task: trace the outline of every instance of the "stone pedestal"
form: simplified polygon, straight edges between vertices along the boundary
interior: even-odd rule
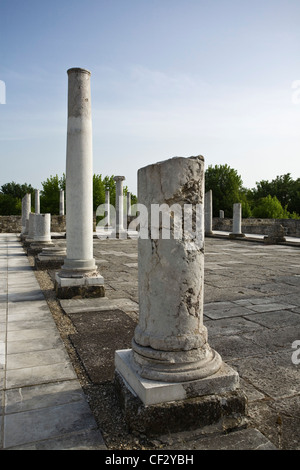
[[[139,323],[136,327],[131,350],[116,351],[115,362],[116,370],[131,393],[139,398],[145,408],[175,401],[179,410],[178,400],[185,404],[188,399],[211,396],[226,396],[225,402],[239,388],[239,378],[237,372],[223,362],[219,354],[209,346],[206,328],[203,324],[204,254],[204,222],[203,218],[204,161],[202,156],[186,158],[178,157],[140,169],[138,173],[138,202],[147,208],[150,223],[152,205],[167,204],[178,212],[178,204],[182,211],[182,220],[172,224],[169,239],[161,238],[162,226],[155,232],[160,234],[157,239],[151,239],[151,223],[148,224],[149,237],[138,240],[139,285]],[[186,203],[192,210],[193,225],[201,232],[187,233],[182,229],[182,238],[175,237],[179,224],[183,223]],[[214,421],[215,416],[213,412],[210,417],[211,425]],[[200,223],[196,219],[200,213]]]
[[[62,247],[56,246],[50,247],[45,247],[40,251],[38,253],[35,257],[35,267],[37,270],[60,269],[63,264],[66,257],[66,249]]]
[[[245,237],[245,234],[243,234],[241,229],[242,213],[242,204],[240,203],[237,203],[233,204],[233,228],[232,233],[229,234],[229,238],[236,238]]]
[[[66,174],[66,223],[67,245],[66,249],[67,255],[61,270],[56,275],[55,289],[59,298],[68,298],[75,295],[87,296],[91,295],[104,296],[104,279],[99,273],[93,255],[93,188],[92,143],[91,96],[90,85],[90,72],[84,69],[73,68],[68,70],[68,120],[67,143]]]
[[[209,190],[209,191],[205,193],[204,201],[205,209],[204,208],[205,214],[205,235],[208,236],[213,234],[212,227],[213,209],[212,190]]]
[[[273,226],[268,229],[268,235],[264,237],[264,242],[267,244],[276,244],[284,242],[286,242],[285,234],[285,230],[283,226],[280,224],[276,224],[276,222]]]

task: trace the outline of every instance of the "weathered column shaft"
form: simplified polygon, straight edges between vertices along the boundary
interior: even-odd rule
[[[209,190],[209,191],[205,193],[204,203],[205,209],[205,233],[208,234],[212,234],[212,217],[213,213],[212,202],[212,190]]]
[[[66,180],[66,221],[67,243],[67,255],[62,270],[80,270],[87,271],[96,269],[95,261],[93,257],[93,204],[92,139],[91,98],[90,83],[90,72],[84,69],[74,68],[68,70],[68,120],[67,143]]]
[[[107,225],[110,226],[111,221],[110,220],[110,192],[111,191],[107,190],[105,192],[105,217],[107,221]]]
[[[131,193],[129,192],[127,192],[127,216],[131,216]]]
[[[37,188],[35,191],[35,213],[38,214],[40,213],[40,192]]]
[[[50,213],[47,213],[43,214],[35,214],[35,224],[33,240],[35,242],[43,242],[50,243],[51,241],[51,215]]]
[[[28,193],[23,197],[22,202],[22,234],[26,234],[28,233],[29,215],[31,211],[31,195],[32,194]]]
[[[123,231],[124,231],[124,208],[123,187],[123,182],[126,178],[123,176],[116,176],[115,175],[114,180],[116,183],[116,200],[115,204],[116,214],[116,232],[117,234]]]
[[[242,207],[241,203],[236,203],[234,204],[233,205],[233,234],[239,234],[241,233],[241,229],[242,211]]]
[[[59,215],[65,215],[65,210],[64,205],[65,207],[64,200],[64,190],[60,190],[60,194],[59,207]]]
[[[179,382],[197,379],[213,374],[221,367],[221,357],[210,348],[207,342],[207,331],[203,324],[204,249],[204,237],[183,233],[183,237],[175,239],[171,230],[170,239],[150,239],[139,239],[138,246],[139,274],[139,322],[136,328],[133,343],[133,356],[139,374],[145,378],[162,381]],[[193,221],[196,215],[196,209],[200,207],[202,236],[204,231],[203,209],[204,201],[204,158],[200,156],[187,158],[178,157],[140,169],[138,173],[138,201],[148,209],[149,215],[154,204],[166,204],[170,207],[176,204],[182,208],[182,222],[185,203],[193,206]],[[158,230],[162,233],[162,224]]]

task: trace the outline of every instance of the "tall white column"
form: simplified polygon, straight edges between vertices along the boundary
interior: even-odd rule
[[[127,192],[127,216],[131,216],[131,193],[129,192]]]
[[[66,172],[66,251],[67,255],[61,270],[56,276],[56,292],[59,298],[71,298],[75,295],[90,296],[104,296],[103,277],[99,275],[93,254],[93,169],[92,136],[91,96],[90,79],[91,73],[87,70],[79,68],[70,68],[68,72],[68,118],[67,141]]]
[[[40,212],[40,192],[37,188],[35,191],[35,214],[39,214]]]
[[[210,235],[213,233],[212,230],[212,216],[213,212],[212,203],[212,190],[209,190],[209,191],[205,193],[204,201],[205,209],[205,235]]]
[[[110,218],[110,192],[111,191],[107,190],[105,192],[105,217],[107,221],[107,225],[110,226],[111,223]]]
[[[29,215],[31,211],[31,195],[32,194],[28,193],[23,197],[22,202],[22,235],[26,235],[28,234],[29,222]]]
[[[59,215],[65,215],[65,210],[64,205],[65,207],[64,200],[64,190],[60,190],[60,194],[59,207]]]
[[[68,70],[68,119],[67,142],[66,173],[66,210],[67,254],[62,270],[74,271],[91,271],[96,269],[95,259],[93,257],[93,177],[92,130],[90,72],[84,69],[74,68]]]
[[[116,176],[115,175],[114,180],[116,183],[116,200],[115,204],[116,214],[116,236],[122,238],[126,237],[125,233],[124,226],[124,207],[123,186],[123,182],[126,178],[123,176]]]

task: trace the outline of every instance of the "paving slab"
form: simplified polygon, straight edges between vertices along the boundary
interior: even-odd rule
[[[5,262],[1,264],[1,274],[5,274],[5,282],[1,277],[0,302],[0,322],[1,326],[0,341],[0,389],[1,393],[0,414],[0,449],[24,449],[47,450],[51,449],[94,450],[105,450],[106,446],[66,350],[46,301],[26,256],[15,234],[0,234],[0,246],[7,255]],[[2,288],[6,284],[6,293]]]
[[[226,435],[219,433],[187,441],[176,441],[175,436],[167,436],[175,441],[169,446],[164,442],[164,449],[274,449],[300,449],[300,427],[299,408],[300,384],[299,365],[292,364],[292,342],[300,339],[300,306],[299,283],[300,251],[298,246],[275,245],[270,246],[245,240],[233,241],[223,238],[207,238],[205,242],[205,290],[204,323],[207,327],[209,342],[229,365],[239,372],[241,387],[248,395],[249,425],[247,429]],[[52,352],[61,349],[60,337],[54,322],[47,319],[47,306],[42,299],[30,298],[38,288],[31,278],[33,273],[15,236],[0,233],[0,248],[5,245],[3,262],[0,266],[0,276],[11,290],[0,294],[0,323],[5,325],[5,335],[0,336],[0,361],[4,362],[5,368],[0,368],[2,411],[0,424],[3,448],[18,449],[101,449],[107,448],[92,417],[83,418],[88,410],[72,365],[61,360],[61,355]],[[94,381],[105,388],[111,379],[114,368],[112,353],[116,349],[129,347],[138,313],[137,240],[99,240],[94,240],[94,253],[105,281],[107,299],[74,299],[61,305],[76,327],[72,342],[84,366]],[[27,429],[31,419],[42,429],[37,441],[32,429],[24,439],[19,429]],[[46,350],[51,351],[46,364],[36,365],[37,357],[45,359]],[[78,423],[67,413],[78,406]],[[25,275],[31,276],[18,289],[16,283]],[[64,423],[54,415],[61,409]],[[99,415],[98,422],[105,427],[105,423]],[[8,364],[17,368],[6,369]]]

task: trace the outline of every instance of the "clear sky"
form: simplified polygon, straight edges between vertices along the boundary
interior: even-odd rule
[[[0,0],[0,102],[6,87],[5,104],[0,104],[0,186],[6,182],[29,183],[38,189],[49,176],[65,172],[67,116],[67,69],[75,66],[91,70],[94,173],[105,175],[124,175],[130,191],[136,193],[137,170],[143,166],[176,156],[204,155],[206,166],[226,163],[239,172],[246,187],[253,188],[256,182],[289,173],[295,178],[300,177],[300,0],[5,0]]]

